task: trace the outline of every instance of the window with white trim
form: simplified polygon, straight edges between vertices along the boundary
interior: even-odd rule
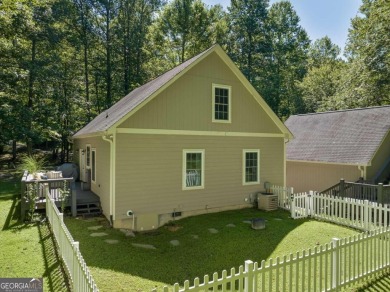
[[[212,113],[213,114],[212,121],[215,122],[220,122],[231,123],[231,86],[215,84],[212,84],[212,108],[213,106]]]
[[[90,169],[91,165],[90,166],[91,156],[91,145],[87,144],[86,147],[86,158],[85,156],[86,162],[86,168],[89,169]]]
[[[255,150],[251,149],[246,149],[248,150],[243,150],[243,184],[247,185],[248,184],[256,184],[260,183],[260,150],[256,149]]]
[[[204,188],[204,150],[183,150],[183,190],[190,189],[199,189]]]
[[[93,148],[91,150],[91,181],[94,183],[96,183],[96,150],[97,149]]]

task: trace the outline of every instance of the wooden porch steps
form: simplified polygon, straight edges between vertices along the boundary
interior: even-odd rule
[[[98,216],[102,214],[102,210],[100,204],[100,202],[92,202],[88,203],[78,203],[77,206],[76,211],[77,209],[77,216],[89,217]]]

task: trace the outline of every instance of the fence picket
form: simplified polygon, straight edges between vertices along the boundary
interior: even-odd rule
[[[95,292],[99,291],[79,250],[79,243],[74,241],[69,231],[63,221],[63,214],[59,212],[59,211],[55,204],[54,199],[51,198],[49,194],[49,188],[45,186],[46,210],[46,214],[59,249],[59,253],[64,261],[67,270],[70,276],[74,291],[91,291]],[[82,269],[82,273],[78,272]]]

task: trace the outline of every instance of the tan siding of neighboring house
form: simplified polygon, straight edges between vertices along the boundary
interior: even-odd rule
[[[116,149],[116,218],[115,227],[131,227],[130,218],[126,217],[126,210],[132,210],[136,217],[142,215],[149,215],[158,219],[159,226],[170,218],[167,214],[171,214],[174,210],[183,212],[183,216],[210,212],[223,209],[232,209],[250,205],[244,200],[251,195],[263,190],[263,182],[268,181],[277,185],[284,185],[284,152],[284,138],[254,138],[230,137],[157,135],[117,134]],[[205,160],[204,189],[194,190],[182,190],[183,166],[183,149],[205,149]],[[256,185],[243,185],[243,149],[260,149],[260,183]],[[152,227],[145,225],[145,229]]]
[[[380,147],[375,154],[374,158],[372,159],[371,166],[367,168],[367,179],[370,180],[374,178],[376,176],[383,166],[383,164],[387,162],[390,157],[390,132],[388,132]]]
[[[295,193],[312,191],[322,191],[336,184],[343,178],[347,181],[357,181],[361,175],[358,166],[343,165],[333,164],[287,161],[287,186],[293,187]]]
[[[118,128],[134,128],[157,129],[208,131],[249,132],[258,133],[281,133],[281,131],[255,99],[229,68],[214,52],[204,60],[195,66],[164,91],[128,119],[118,126]],[[232,95],[231,98],[232,108],[231,123],[224,123],[212,122],[212,83],[223,85],[227,85],[231,86]]]
[[[110,211],[110,159],[110,147],[109,143],[103,140],[102,137],[93,137],[95,138],[74,139],[74,150],[85,149],[87,144],[91,144],[91,148],[96,148],[96,163],[97,167],[96,172],[96,183],[91,182],[91,191],[98,195],[100,199],[104,215],[109,219]],[[78,157],[74,160],[78,163]]]

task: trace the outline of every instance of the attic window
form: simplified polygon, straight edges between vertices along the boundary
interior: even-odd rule
[[[231,123],[231,86],[214,84],[212,86],[212,110],[213,116],[212,118],[213,122]]]

